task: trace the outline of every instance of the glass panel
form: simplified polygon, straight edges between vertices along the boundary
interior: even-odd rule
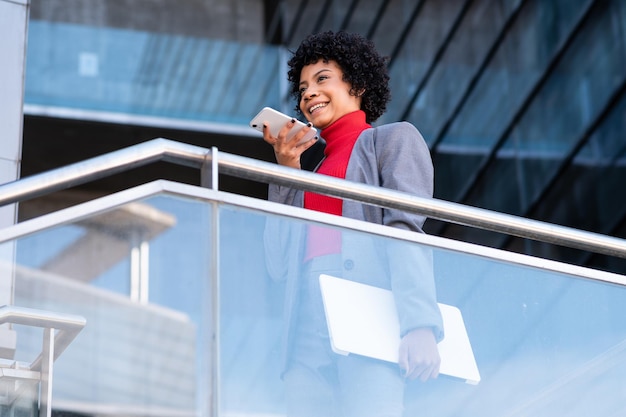
[[[419,84],[425,76],[432,60],[451,29],[454,19],[462,8],[464,2],[460,1],[443,2],[415,2],[402,8],[403,19],[394,23],[402,29],[406,26],[410,29],[400,51],[394,61],[390,63],[390,86],[392,94],[392,99],[388,105],[388,113],[381,119],[381,123],[406,119],[403,114],[408,105],[411,98],[415,93]],[[388,29],[380,33],[380,39],[389,38],[389,33],[397,33],[398,29]],[[412,22],[407,20],[418,6],[419,8],[416,19]],[[412,120],[420,129],[424,129],[422,121],[417,122]],[[415,104],[419,106],[423,104],[423,100]]]
[[[623,180],[626,176],[626,143],[622,134],[626,128],[626,97],[622,97],[602,123],[588,139],[586,143],[545,192],[542,198],[542,204],[535,207],[531,215],[549,222],[567,225],[574,225],[578,228],[615,236],[624,236],[619,231],[620,223],[626,216],[626,195],[622,191],[624,186]],[[626,259],[615,258],[593,257],[588,252],[561,252],[559,259],[578,264],[584,264],[599,269],[620,272],[626,271]],[[536,245],[526,247],[526,253],[541,256],[545,256]],[[571,209],[575,207],[582,207],[583,203],[586,208],[584,211]]]
[[[213,377],[217,378],[217,415],[288,415],[290,407],[303,407],[314,415],[333,415],[318,407],[351,403],[359,417],[367,415],[360,407],[374,410],[371,400],[377,398],[385,411],[404,410],[395,415],[414,416],[429,410],[429,415],[448,416],[556,415],[567,409],[567,416],[620,415],[626,368],[626,288],[547,269],[560,265],[537,262],[528,257],[492,250],[469,253],[479,248],[450,241],[396,231],[395,237],[331,226],[221,203],[217,218],[214,203],[162,194],[18,239],[15,272],[15,305],[85,316],[87,325],[54,365],[53,410],[90,415],[211,416]],[[438,324],[429,307],[435,301],[457,307],[462,314],[482,380],[475,385],[443,375],[433,381],[403,380],[398,365],[354,354],[344,355],[332,351],[319,284],[320,272],[391,290],[400,315],[396,343],[401,331]],[[136,267],[132,251],[140,235],[149,243],[149,282],[139,280],[139,291],[134,295],[131,273]],[[16,360],[28,362],[41,350],[41,330],[20,329]],[[211,274],[216,266],[219,271],[218,369],[211,369],[213,339]],[[310,364],[324,383],[318,391],[313,389],[306,369]],[[329,393],[333,401],[304,401],[313,392]],[[212,246],[212,234],[219,230],[219,249]],[[148,299],[141,298],[148,283]]]
[[[211,332],[211,298],[209,273],[211,269],[211,204],[168,196],[162,196],[124,205],[93,216],[27,236],[17,241],[14,305],[82,316],[86,319],[86,326],[55,363],[53,386],[53,410],[94,415],[142,415],[199,416],[198,410],[207,410],[209,388]],[[40,329],[27,329],[18,336],[16,360],[29,361],[41,351]]]
[[[382,0],[373,0],[367,1],[359,0],[350,2],[350,15],[340,15],[343,19],[350,18],[346,22],[345,30],[351,32],[356,32],[365,36],[370,33],[374,27],[378,27],[374,34],[379,31],[386,31],[391,37],[399,35],[397,30],[400,24],[406,17],[407,9],[406,4],[406,0],[396,0],[392,1]],[[392,50],[391,41],[387,45],[379,39],[374,38],[377,48],[380,52],[388,54]],[[388,31],[386,21],[395,21],[394,31]]]
[[[460,198],[468,181],[473,179],[473,174],[496,144],[505,131],[527,96],[538,81],[553,55],[572,29],[584,9],[584,2],[577,2],[574,7],[570,1],[562,1],[555,2],[527,2],[524,6],[508,31],[504,40],[479,79],[460,112],[443,138],[439,150],[440,154],[436,160],[436,166],[451,168],[443,179],[447,183],[437,183],[435,188],[439,191],[439,198],[456,201]],[[462,158],[469,154],[469,159]]]
[[[484,173],[483,180],[467,200],[468,204],[526,216],[526,210],[540,198],[546,184],[550,184],[586,140],[587,129],[595,123],[613,97],[616,87],[624,83],[624,67],[623,46],[617,34],[618,28],[614,32],[610,30],[613,13],[610,6],[592,15],[556,68],[504,143],[497,155],[498,161]],[[578,220],[567,224],[585,228]],[[562,225],[565,218],[553,220]],[[589,189],[578,184],[579,190]],[[597,225],[593,225],[591,230],[599,230]],[[621,112],[616,106],[614,112]]]
[[[411,102],[406,102],[399,109],[401,113],[391,114],[389,120],[400,119],[406,111],[408,121],[414,122],[420,129],[430,146],[440,139],[446,124],[468,89],[470,80],[476,77],[482,63],[508,18],[506,5],[502,2],[486,2],[496,4],[486,4],[482,2],[473,2],[463,17],[455,34],[451,39],[440,60],[434,68],[429,80],[416,98]],[[410,93],[406,89],[399,88],[394,97]],[[413,91],[407,98],[414,96],[418,91]],[[401,96],[400,103],[406,99]]]
[[[388,412],[398,405],[393,395],[404,390],[404,416],[424,414],[443,416],[492,416],[515,415],[552,416],[565,412],[568,416],[613,415],[623,409],[622,393],[626,386],[623,374],[626,370],[626,325],[622,319],[626,311],[626,288],[583,279],[537,267],[368,234],[320,225],[315,232],[326,248],[338,239],[342,242],[342,255],[320,257],[304,262],[302,244],[311,234],[311,223],[238,208],[223,207],[221,211],[221,316],[220,415],[288,415],[288,398],[292,398],[296,406],[305,406],[309,394],[322,393],[312,401],[311,415],[333,415],[326,408],[331,402],[371,407],[375,397],[383,401]],[[393,282],[404,282],[402,271],[431,251],[438,302],[460,308],[482,378],[476,386],[445,376],[426,382],[412,380],[391,389],[401,378],[398,366],[373,360],[351,360],[331,351],[317,277],[321,271],[389,288],[388,270],[394,269]],[[376,372],[382,368],[393,374],[387,387],[389,396],[382,395],[384,383],[368,383],[364,374]],[[319,370],[309,375],[307,369],[294,364],[307,364]],[[358,249],[354,258],[347,254],[354,242]],[[320,378],[324,382],[318,392],[315,388]],[[321,266],[317,272],[311,272],[312,265]],[[367,415],[361,411],[348,415]]]

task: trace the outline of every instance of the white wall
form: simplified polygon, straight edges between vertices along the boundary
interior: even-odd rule
[[[27,26],[30,0],[0,0],[0,58],[3,63],[0,68],[0,184],[12,181],[19,178],[22,141],[23,113],[23,106]],[[0,306],[13,303],[13,274],[2,274],[0,278]],[[7,357],[15,347],[14,333],[5,325],[0,327],[0,357]],[[15,223],[17,214],[17,205],[0,207],[0,229]],[[12,262],[14,255],[14,245],[0,245],[0,260]]]

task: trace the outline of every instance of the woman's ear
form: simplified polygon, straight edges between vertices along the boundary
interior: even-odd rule
[[[352,95],[356,97],[362,97],[366,90],[365,88],[362,88],[358,90],[354,89],[356,88],[351,88],[350,93]]]

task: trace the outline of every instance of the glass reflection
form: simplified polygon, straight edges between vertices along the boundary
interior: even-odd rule
[[[67,225],[57,227],[20,239],[17,243],[17,262],[15,266],[15,305],[84,316],[88,324],[55,363],[53,391],[53,408],[59,411],[96,413],[113,408],[125,413],[143,413],[149,409],[168,415],[197,415],[195,410],[206,405],[206,397],[200,394],[208,384],[211,331],[210,296],[210,225],[211,207],[197,201],[168,197],[157,197],[141,202],[130,203]],[[149,246],[146,272],[145,298],[133,297],[133,265],[132,252],[140,239]],[[39,353],[41,349],[40,335],[34,330],[28,330],[18,338],[17,359],[23,360]]]
[[[624,387],[624,381],[616,379],[625,367],[624,354],[626,326],[619,318],[624,312],[626,290],[622,287],[572,278],[568,275],[464,253],[420,245],[354,231],[341,230],[342,238],[357,241],[365,254],[368,245],[393,249],[393,253],[403,253],[403,265],[409,264],[413,258],[408,253],[431,251],[438,301],[458,307],[462,312],[482,377],[481,381],[476,387],[442,375],[437,380],[425,382],[411,380],[401,383],[406,393],[403,403],[404,415],[418,415],[426,410],[442,416],[499,416],[522,411],[546,417],[574,401],[577,405],[572,415],[586,415],[596,402],[583,394],[601,380],[603,409],[619,407],[619,393]],[[222,242],[222,256],[233,257],[221,270],[222,337],[221,386],[222,412],[227,413],[260,413],[288,415],[289,379],[285,362],[285,351],[298,350],[301,359],[326,362],[346,359],[331,351],[330,340],[323,338],[310,345],[311,337],[286,342],[286,328],[300,334],[324,332],[324,315],[310,329],[291,316],[293,304],[284,301],[297,296],[297,312],[308,317],[319,314],[319,291],[314,280],[307,281],[314,286],[296,287],[288,281],[272,281],[260,253],[264,230],[264,215],[222,209],[222,220],[233,218],[236,212],[247,219],[239,225],[230,222],[228,233],[236,231],[237,239]],[[266,220],[284,228],[306,230],[306,222],[270,216]],[[339,389],[343,381],[326,367],[321,373],[332,382],[329,386],[341,396],[346,390]],[[340,263],[311,273],[315,277],[319,271],[345,275],[345,264]],[[304,396],[310,392],[310,386],[296,378],[299,397],[304,405]],[[278,234],[265,239],[265,248],[273,252],[278,244]],[[381,257],[369,259],[363,276],[377,270],[374,266]],[[307,305],[301,301],[313,297],[318,307],[305,311]],[[364,390],[357,395],[365,405],[370,397]],[[277,270],[286,269],[292,258],[277,264]],[[320,226],[327,233],[337,233],[337,228]]]
[[[85,282],[41,267],[89,233],[84,220],[38,233],[18,240],[15,273],[15,305],[83,315],[88,324],[55,364],[54,410],[95,413],[114,407],[130,414],[151,410],[169,415],[210,415],[212,374],[217,376],[218,408],[221,415],[289,415],[290,399],[300,407],[312,388],[293,361],[335,366],[318,369],[337,400],[363,406],[374,397],[362,370],[382,371],[391,381],[385,385],[377,375],[375,393],[382,394],[381,383],[395,402],[385,395],[384,409],[408,416],[426,413],[441,416],[553,415],[564,409],[570,416],[607,415],[622,408],[620,394],[626,387],[626,325],[621,318],[626,314],[626,288],[584,279],[542,268],[552,265],[524,266],[528,258],[496,251],[477,255],[459,249],[477,249],[470,246],[443,248],[452,242],[423,237],[434,246],[222,204],[216,218],[213,203],[162,195],[139,202],[175,221],[150,241],[149,302],[133,301],[123,282],[129,282],[129,268],[111,269]],[[406,283],[420,276],[434,278],[437,302],[457,307],[462,313],[481,376],[480,384],[472,385],[445,375],[427,382],[402,378],[398,365],[355,355],[333,352],[317,278],[320,271],[394,290],[400,310],[409,311],[419,298],[411,297]],[[339,237],[344,249],[340,255],[309,263],[291,255],[291,240],[283,247],[275,228],[298,232],[304,240],[313,228],[324,237]],[[213,352],[212,277],[214,238],[219,246],[219,322],[217,332],[220,352]],[[30,360],[41,350],[41,333],[19,331],[17,360]],[[120,227],[114,223],[99,229],[103,253],[111,242],[106,232]],[[276,279],[292,265],[301,281]],[[220,365],[215,374],[210,364],[215,353]],[[88,219],[92,225],[116,211]],[[303,411],[319,415],[318,404]],[[127,224],[125,230],[142,223],[138,220]],[[410,313],[399,320],[412,320]],[[129,266],[130,259],[117,262]]]
[[[262,105],[280,108],[279,85],[274,75],[279,61],[279,48],[255,43],[248,43],[98,26],[31,20],[29,26],[28,64],[26,74],[25,102],[30,105],[52,106],[80,110],[114,112],[134,115],[237,124],[245,126]],[[257,66],[256,62],[264,62],[264,66]],[[240,100],[245,90],[246,100]]]

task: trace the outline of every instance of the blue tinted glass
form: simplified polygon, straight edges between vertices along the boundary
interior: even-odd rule
[[[571,415],[584,415],[597,404],[583,393],[599,382],[602,387],[601,402],[606,409],[619,408],[618,392],[625,386],[620,376],[624,366],[614,366],[614,359],[621,356],[626,327],[619,318],[624,312],[625,288],[612,285],[575,279],[566,274],[484,257],[327,226],[312,227],[304,221],[257,214],[238,209],[223,208],[221,213],[223,237],[221,263],[221,373],[222,377],[221,408],[225,414],[282,414],[291,409],[303,407],[317,415],[330,415],[331,400],[354,408],[359,416],[359,406],[371,407],[371,398],[382,399],[388,411],[394,408],[393,392],[404,391],[404,415],[416,415],[426,407],[434,415],[465,416],[500,416],[521,409],[533,415],[551,415],[575,401],[576,409]],[[390,379],[379,375],[372,361],[346,357],[333,350],[333,338],[327,335],[327,314],[318,281],[319,273],[334,274],[388,289],[389,281],[376,265],[387,264],[399,273],[416,260],[431,258],[438,302],[458,307],[462,313],[480,372],[481,380],[476,386],[444,375],[431,382],[408,381],[395,386],[394,380],[398,375],[397,365],[388,363],[380,366],[395,375]],[[320,232],[327,245],[339,236],[343,249],[338,258],[320,257],[307,260],[307,251],[298,253],[299,243]],[[301,368],[300,364],[317,364],[313,379]],[[353,258],[347,255],[352,242],[357,242],[361,253]],[[374,384],[367,382],[367,375],[378,375]],[[320,378],[325,381],[321,388],[314,382]],[[355,374],[359,380],[358,389],[353,386]],[[370,248],[376,248],[375,256],[368,255]],[[410,268],[419,275],[425,270]],[[425,258],[419,254],[431,253]]]
[[[130,30],[31,20],[29,24],[29,45],[28,49],[25,96],[26,104],[62,107],[73,109],[104,111],[137,115],[240,124],[246,125],[262,104],[280,108],[279,79],[276,75],[280,54],[277,47],[236,42]]]
[[[218,203],[218,213],[209,201],[161,196],[113,209],[20,241],[15,269],[15,303],[21,306],[84,316],[88,324],[55,364],[54,397],[57,411],[117,409],[126,412],[158,409],[161,414],[207,415],[210,408],[212,380],[217,384],[220,415],[283,415],[292,407],[329,415],[318,408],[331,402],[309,401],[311,392],[325,393],[364,416],[358,407],[370,408],[373,397],[381,400],[385,411],[404,407],[404,416],[415,415],[427,408],[435,416],[500,416],[519,412],[546,417],[566,408],[571,416],[592,416],[591,410],[620,410],[623,389],[626,289],[622,286],[581,278],[582,269],[427,236],[398,233],[393,237],[286,217],[268,212]],[[437,329],[437,317],[414,312],[427,312],[433,300],[459,309],[481,377],[475,385],[443,375],[432,381],[403,380],[398,365],[386,360],[368,358],[370,343],[349,348],[361,353],[346,355],[338,333],[329,338],[326,303],[319,285],[321,272],[389,292],[397,317],[397,337],[426,323]],[[147,303],[71,275],[99,266],[73,261],[74,269],[52,271],[28,262],[23,252],[61,254],[73,240],[58,238],[66,227],[75,239],[95,231],[93,246],[83,254],[99,255],[103,259],[122,230],[153,231],[149,240],[149,298]],[[31,360],[41,349],[41,333],[26,331],[18,336],[18,360]],[[320,364],[323,383],[319,392],[300,364]],[[128,271],[118,272],[117,281],[129,280]],[[456,333],[443,323],[448,338]],[[354,289],[344,303],[357,298]],[[353,318],[372,313],[367,308]],[[211,368],[215,358],[219,368]],[[584,394],[597,389],[592,397]]]
[[[608,10],[600,10],[589,19],[589,24],[583,28],[538,93],[497,154],[498,163],[493,164],[483,177],[488,186],[476,188],[471,197],[471,203],[517,214],[521,213],[539,197],[544,188],[558,173],[566,159],[573,156],[585,138],[587,128],[596,121],[610,101],[616,85],[624,82],[623,59],[620,55],[622,45],[617,35],[606,28],[610,26],[612,15]]]

